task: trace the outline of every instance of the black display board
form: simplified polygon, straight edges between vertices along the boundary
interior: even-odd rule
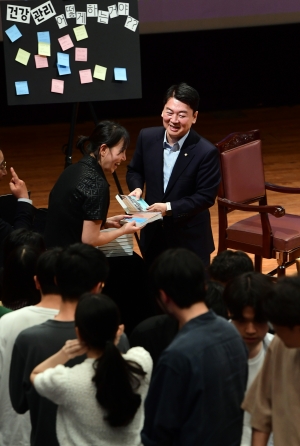
[[[45,0],[38,1],[17,1],[1,3],[7,91],[8,105],[36,104],[99,101],[142,98],[140,61],[139,30],[136,20],[138,20],[138,9],[137,0],[127,0],[129,15],[119,15],[113,18],[109,17],[108,24],[99,23],[97,17],[86,17],[86,30],[89,37],[77,42],[73,29],[82,25],[76,23],[76,18],[66,18],[67,25],[60,29],[55,18],[62,14],[66,17],[66,6],[75,5],[76,12],[87,12],[87,3],[82,0],[72,1],[50,0],[55,12],[54,16],[37,25],[31,15],[29,24],[7,20],[7,5],[35,8],[45,4]],[[50,37],[51,56],[47,57],[48,61],[48,68],[36,68],[35,57],[38,53],[38,43],[37,32],[49,31]],[[81,84],[79,71],[90,69],[93,77],[95,64],[107,68],[105,81],[92,77],[93,82]],[[57,65],[57,52],[69,54],[71,74],[59,75]],[[97,4],[98,11],[112,11],[110,7],[115,4],[115,12],[120,8],[120,3],[109,0],[99,0],[90,4]],[[22,36],[12,43],[5,31],[15,24]],[[19,48],[30,53],[28,64],[24,65],[15,60]],[[65,81],[63,94],[51,92],[52,79]],[[27,81],[29,94],[16,95],[15,82]],[[75,46],[63,51],[58,39],[68,34]],[[83,48],[87,48],[87,61],[75,61],[75,47]],[[127,81],[116,81],[114,74],[114,68],[126,68]],[[131,25],[135,22],[135,32],[124,26],[126,22],[131,21]]]

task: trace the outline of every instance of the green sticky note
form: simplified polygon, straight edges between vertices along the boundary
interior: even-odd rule
[[[50,44],[48,43],[42,42],[38,42],[38,55],[43,56],[51,56]]]
[[[102,66],[96,65],[95,64],[94,74],[93,72],[93,77],[104,81],[106,77],[107,68]]]
[[[26,65],[28,64],[29,56],[30,58],[30,53],[20,48],[19,49],[15,59],[18,62],[24,65]]]
[[[77,41],[79,41],[88,38],[88,36],[85,25],[82,25],[75,28],[73,28],[74,33]]]

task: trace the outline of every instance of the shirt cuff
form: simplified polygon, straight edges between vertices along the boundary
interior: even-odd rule
[[[32,200],[31,199],[23,198],[19,198],[18,201],[20,202],[24,202],[28,203],[32,205]]]
[[[166,214],[167,216],[171,216],[172,215],[172,211],[171,204],[170,202],[166,202],[167,209],[166,210]]]

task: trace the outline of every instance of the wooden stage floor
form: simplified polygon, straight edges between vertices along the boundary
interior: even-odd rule
[[[300,187],[300,106],[286,107],[253,109],[200,113],[194,129],[214,144],[231,132],[250,130],[258,128],[261,132],[266,181],[282,185]],[[31,196],[36,207],[47,207],[48,196],[52,187],[64,166],[64,156],[61,148],[68,140],[69,124],[61,123],[55,124],[32,126],[2,127],[0,131],[0,147],[3,151],[8,166],[13,166],[20,177],[25,180],[28,187],[31,191]],[[126,127],[130,133],[132,142],[127,152],[127,161],[118,168],[117,173],[124,192],[128,191],[125,180],[126,166],[133,154],[136,140],[140,129],[147,127],[161,125],[161,120],[158,109],[158,117],[145,117],[116,120]],[[268,192],[269,204],[280,204],[285,208],[287,213],[300,214],[300,196],[277,194]],[[117,192],[113,177],[108,177],[111,187],[111,203],[109,215],[115,215],[120,213],[120,207],[114,198]],[[217,208],[215,204],[211,209],[212,226],[216,248],[218,244],[218,223]],[[95,125],[90,121],[76,125],[75,135],[88,135]],[[9,193],[9,175],[1,181],[0,190],[1,194]],[[265,260],[263,264],[264,273],[276,267],[276,260]],[[81,154],[74,148],[73,162],[79,161]],[[237,211],[231,218],[234,222],[241,216]],[[296,267],[291,267],[288,274],[295,274]]]

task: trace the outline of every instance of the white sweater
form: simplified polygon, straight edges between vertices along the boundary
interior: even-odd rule
[[[132,422],[127,427],[111,427],[103,418],[106,412],[99,404],[95,397],[96,391],[95,385],[92,381],[95,371],[93,367],[94,359],[87,359],[82,363],[71,368],[61,365],[48,369],[44,372],[37,375],[34,381],[34,385],[39,394],[49,399],[58,405],[56,429],[59,443],[63,446],[80,446],[84,445],[95,446],[141,446],[140,434],[144,421],[144,401],[149,387],[152,369],[152,360],[148,352],[141,347],[135,347],[123,355],[124,359],[134,361],[140,365],[147,374],[145,378],[141,378],[141,384],[137,391],[142,397],[141,404]]]

